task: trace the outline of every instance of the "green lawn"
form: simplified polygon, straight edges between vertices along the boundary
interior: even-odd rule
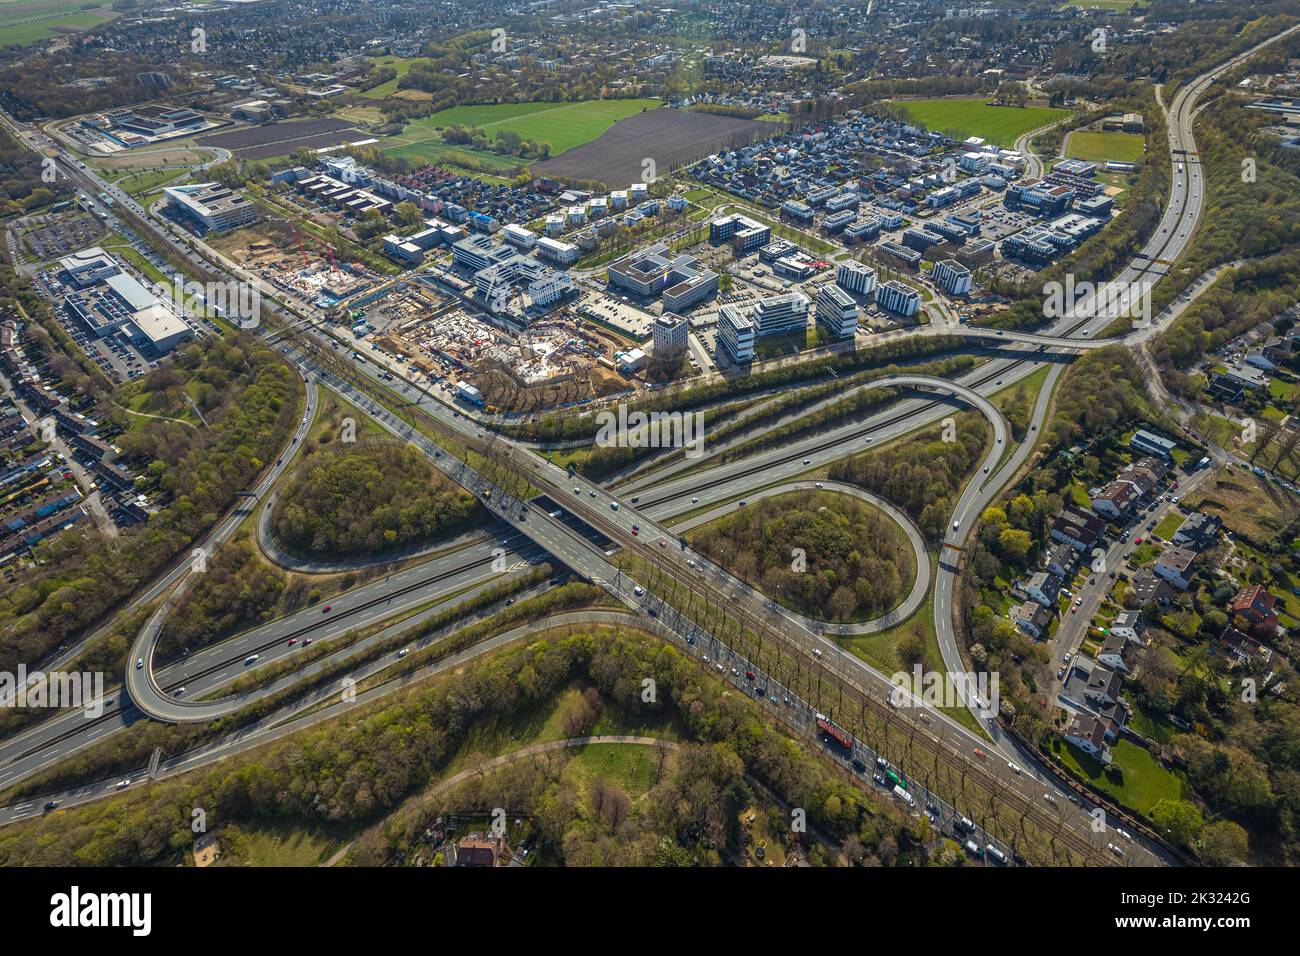
[[[1130,163],[1138,162],[1143,158],[1145,141],[1143,135],[1134,133],[1080,130],[1070,133],[1065,153],[1069,157],[1095,162],[1112,161]]]
[[[961,99],[944,98],[900,101],[895,101],[905,109],[912,119],[933,131],[953,130],[961,132],[965,136],[979,136],[1000,147],[1011,148],[1018,137],[1024,133],[1049,124],[1068,115],[1070,111],[1065,109],[1038,107],[989,106],[983,98]]]
[[[657,747],[650,745],[622,744],[592,744],[573,751],[574,757],[567,771],[585,781],[604,780],[617,786],[634,799],[645,793],[656,783],[658,761]]]
[[[1060,741],[1053,742],[1054,751],[1064,765],[1075,774],[1105,792],[1110,794],[1122,804],[1144,814],[1162,799],[1181,800],[1187,788],[1185,776],[1166,769],[1145,749],[1122,738],[1111,747],[1113,765],[1120,769],[1120,781],[1116,781],[1106,774],[1102,764],[1080,751]]]
[[[387,155],[431,162],[439,155],[454,150],[503,168],[519,165],[519,159],[442,142],[440,129],[455,123],[480,128],[493,138],[503,131],[515,132],[523,139],[550,143],[552,157],[596,139],[619,120],[648,109],[660,107],[661,101],[653,99],[621,99],[558,103],[544,102],[458,106],[413,122],[400,134],[383,140],[380,147]]]
[[[382,99],[397,92],[399,80],[408,72],[415,59],[390,55],[378,58],[373,61],[379,66],[394,66],[397,74],[395,78],[371,89],[363,92],[362,96],[375,99]]]
[[[1178,511],[1174,510],[1165,516],[1160,522],[1155,529],[1155,534],[1163,540],[1169,540],[1185,520],[1185,516]]]
[[[36,2],[8,3],[0,4],[0,47],[23,45],[56,36],[67,35],[66,31],[58,28],[92,28],[106,22],[115,15],[106,2],[87,11],[82,10],[83,3],[76,0],[36,0]]]

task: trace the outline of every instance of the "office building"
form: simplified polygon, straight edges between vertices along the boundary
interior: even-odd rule
[[[683,353],[688,345],[688,324],[686,318],[670,313],[665,313],[656,318],[652,328],[653,353],[657,359],[665,359]]]
[[[858,323],[858,307],[856,301],[846,292],[834,283],[825,282],[817,294],[816,305],[816,321],[837,338],[850,338],[855,334]]]
[[[920,295],[916,290],[896,280],[891,280],[880,285],[877,290],[876,301],[880,308],[897,313],[905,317],[912,317],[918,312],[920,303]]]

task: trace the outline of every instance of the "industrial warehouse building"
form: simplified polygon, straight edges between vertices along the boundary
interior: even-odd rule
[[[60,260],[61,265],[81,288],[76,291],[70,291],[65,300],[68,311],[81,322],[91,336],[100,338],[119,332],[126,334],[137,347],[164,355],[191,336],[192,331],[188,324],[133,277],[121,271],[115,264],[111,273],[102,265],[94,271],[101,276],[95,281],[87,281],[87,262],[98,262],[104,251],[95,248],[86,250]],[[82,273],[71,273],[70,268],[82,268]]]

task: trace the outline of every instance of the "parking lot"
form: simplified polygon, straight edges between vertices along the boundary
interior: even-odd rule
[[[43,262],[62,257],[82,248],[94,245],[105,230],[103,224],[89,213],[77,213],[38,217],[33,221],[37,226],[22,236],[23,249],[34,261]]]

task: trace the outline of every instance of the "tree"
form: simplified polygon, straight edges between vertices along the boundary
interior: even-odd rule
[[[1201,831],[1199,845],[1201,857],[1205,864],[1215,866],[1224,866],[1244,863],[1248,857],[1249,845],[1246,831],[1239,825],[1230,821],[1219,821],[1208,825]]]
[[[1204,825],[1203,817],[1199,808],[1190,802],[1181,800],[1161,800],[1151,810],[1149,815],[1158,830],[1173,842],[1185,846],[1192,846]]]
[[[1027,557],[1033,542],[1028,532],[1011,528],[1009,528],[1001,532],[998,538],[999,548],[1005,558],[1019,564],[1023,564]]]

